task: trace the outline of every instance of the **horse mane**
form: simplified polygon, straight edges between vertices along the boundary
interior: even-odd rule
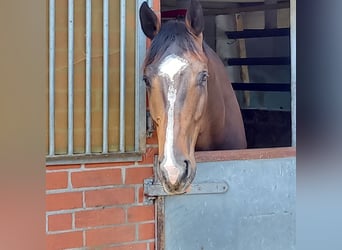
[[[166,51],[174,43],[181,49],[181,53],[185,52],[189,52],[193,53],[196,57],[201,58],[202,51],[200,51],[194,40],[193,36],[187,29],[185,25],[184,21],[176,20],[170,20],[161,26],[161,28],[159,32],[153,39],[150,47],[145,58],[143,65],[144,68],[160,58]]]

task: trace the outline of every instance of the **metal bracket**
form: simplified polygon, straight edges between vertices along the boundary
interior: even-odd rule
[[[228,184],[224,181],[220,181],[222,182],[208,182],[196,183],[192,183],[190,187],[190,191],[186,193],[182,194],[183,195],[209,194],[216,194],[223,193],[227,192],[229,188]],[[144,195],[146,198],[144,202],[146,204],[150,204],[159,196],[172,196],[165,192],[161,183],[154,183],[154,182],[153,178],[147,178],[149,179],[144,179]]]

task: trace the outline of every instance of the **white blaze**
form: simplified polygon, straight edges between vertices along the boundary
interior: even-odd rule
[[[188,62],[184,59],[181,58],[173,54],[168,56],[164,59],[159,67],[159,74],[168,76],[170,83],[168,87],[168,91],[167,98],[169,103],[168,114],[168,118],[166,132],[166,136],[164,148],[164,158],[163,162],[171,183],[174,184],[177,180],[180,171],[176,166],[176,162],[174,158],[173,150],[173,144],[174,112],[174,106],[177,92],[174,83],[174,76],[188,65]]]
[[[164,59],[159,67],[159,70],[160,74],[166,74],[170,79],[172,84],[174,84],[174,79],[173,79],[175,75],[176,74],[180,71],[184,69],[188,64],[187,60],[184,59],[176,55],[172,54],[173,55],[170,55],[165,58]]]

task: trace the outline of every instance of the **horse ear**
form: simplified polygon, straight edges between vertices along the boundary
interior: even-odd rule
[[[141,6],[139,12],[140,20],[142,29],[145,35],[152,40],[159,31],[161,25],[159,20],[158,18],[151,8],[150,9],[148,5],[145,0]]]
[[[198,0],[191,0],[190,5],[187,11],[185,19],[186,26],[189,31],[195,35],[198,36],[203,32],[204,28],[204,20],[203,13],[201,5]]]

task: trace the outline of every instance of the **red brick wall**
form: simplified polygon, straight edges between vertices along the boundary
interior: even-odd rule
[[[48,166],[46,170],[46,217],[47,249],[85,248],[94,249],[154,249],[154,205],[143,205],[143,179],[153,176],[153,157],[157,152],[157,145],[149,144],[142,161],[136,162],[87,164]],[[147,140],[151,143],[155,143],[155,138]]]

